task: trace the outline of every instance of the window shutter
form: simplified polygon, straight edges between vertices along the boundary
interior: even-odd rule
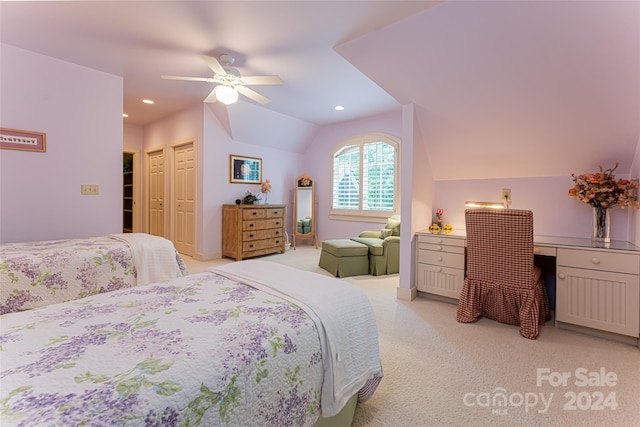
[[[363,167],[363,210],[376,211],[394,211],[394,203],[395,151],[394,147],[387,143],[383,142],[373,142],[364,144]]]
[[[359,179],[360,157],[360,149],[358,145],[351,145],[345,147],[335,154],[333,161],[333,209],[351,209],[355,210],[359,209]]]

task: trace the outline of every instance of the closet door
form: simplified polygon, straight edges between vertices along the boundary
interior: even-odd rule
[[[149,234],[164,237],[164,215],[165,211],[164,206],[164,151],[156,151],[148,154],[149,158],[149,170],[148,174],[149,190]]]
[[[179,252],[186,255],[193,256],[195,241],[195,156],[194,143],[187,144],[174,147],[174,159],[173,172],[174,180],[173,193],[174,197],[173,204],[173,241],[176,248]]]

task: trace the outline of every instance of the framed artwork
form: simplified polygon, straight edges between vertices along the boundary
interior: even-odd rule
[[[262,184],[262,159],[256,158],[233,155],[230,155],[230,183],[237,183]]]
[[[44,133],[26,131],[6,128],[0,128],[0,148],[19,150],[45,152],[46,150],[46,134]]]

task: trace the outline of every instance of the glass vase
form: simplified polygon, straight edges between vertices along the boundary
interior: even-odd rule
[[[610,214],[609,209],[601,207],[593,207],[593,221],[592,240],[596,242],[603,242],[607,243],[610,242]]]

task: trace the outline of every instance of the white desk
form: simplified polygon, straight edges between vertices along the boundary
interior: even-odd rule
[[[640,346],[640,248],[628,242],[614,241],[607,245],[595,243],[588,239],[547,236],[534,236],[534,254],[554,257],[556,289],[555,312],[556,326],[621,340]],[[432,234],[428,231],[416,232],[416,286],[418,291],[449,298],[458,300],[464,281],[466,236],[460,232]]]

